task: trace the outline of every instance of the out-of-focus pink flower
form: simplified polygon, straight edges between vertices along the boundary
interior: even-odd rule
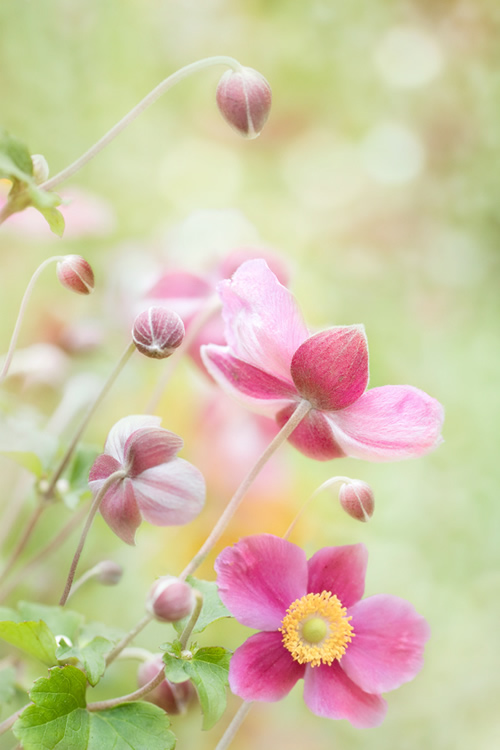
[[[430,634],[428,623],[405,600],[389,595],[376,595],[362,601],[368,552],[363,544],[322,548],[308,562],[303,550],[289,542],[268,534],[245,538],[220,554],[215,563],[220,597],[227,608],[243,625],[263,631],[252,636],[235,651],[230,664],[229,681],[232,692],[247,701],[276,701],[286,696],[299,679],[304,678],[304,700],[312,713],[332,719],[347,719],[355,728],[377,727],[383,720],[388,706],[380,694],[394,689],[414,678],[421,668],[424,645]]]
[[[135,544],[135,532],[143,519],[154,525],[161,526],[185,524],[195,518],[202,509],[205,499],[205,484],[202,474],[191,464],[176,455],[183,445],[182,438],[160,427],[161,418],[147,415],[133,415],[119,420],[110,431],[105,446],[105,452],[97,457],[90,471],[89,484],[94,494],[99,491],[107,477],[121,469],[127,472],[125,477],[117,479],[106,492],[100,506],[100,510],[105,520],[114,532],[128,544]]]
[[[279,281],[263,260],[250,260],[241,265],[231,280],[221,282],[218,288],[223,304],[226,346],[211,344],[202,347],[201,354],[207,370],[220,385],[249,407],[275,419],[282,427],[302,400],[308,401],[313,407],[288,439],[303,453],[319,460],[348,456],[374,461],[391,461],[420,456],[432,450],[441,442],[440,432],[443,419],[443,410],[439,402],[413,386],[384,386],[365,391],[368,383],[368,350],[363,326],[340,326],[310,335],[293,296]]]

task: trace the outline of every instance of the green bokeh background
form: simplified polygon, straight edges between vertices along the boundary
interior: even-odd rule
[[[207,69],[170,92],[70,182],[108,200],[116,215],[116,228],[106,237],[56,240],[47,233],[28,240],[5,226],[0,231],[2,269],[1,347],[6,350],[20,299],[32,270],[50,254],[80,253],[95,267],[97,291],[90,299],[70,298],[48,272],[38,287],[20,341],[24,346],[49,336],[49,316],[72,322],[88,315],[100,319],[104,337],[102,350],[74,361],[71,367],[106,374],[126,343],[126,330],[109,321],[104,294],[122,247],[142,249],[146,263],[166,232],[197,210],[237,209],[256,227],[263,244],[285,254],[294,269],[292,287],[311,327],[364,322],[371,347],[371,386],[409,382],[438,398],[446,406],[445,443],[433,454],[417,461],[374,465],[347,459],[325,464],[310,462],[287,446],[283,451],[289,477],[286,493],[265,503],[251,497],[225,541],[251,531],[282,532],[309,493],[334,473],[356,475],[374,486],[377,512],[366,527],[344,516],[330,495],[318,497],[294,536],[311,553],[322,545],[364,542],[371,553],[366,593],[388,592],[411,600],[433,627],[423,670],[415,681],[388,696],[389,713],[382,727],[367,731],[312,716],[303,705],[300,685],[280,704],[255,706],[234,743],[235,750],[287,748],[385,749],[492,750],[499,746],[498,531],[499,314],[500,6],[496,0],[255,1],[201,0],[4,0],[0,5],[0,124],[47,158],[53,174],[71,162],[165,76],[181,66],[205,56],[228,54],[261,71],[271,83],[274,98],[271,119],[258,141],[243,141],[224,124],[213,101],[220,70]],[[86,554],[86,565],[110,556],[126,565],[126,576],[118,589],[82,590],[73,603],[94,618],[129,628],[141,617],[145,593],[156,575],[180,570],[200,542],[223,499],[209,493],[209,510],[189,530],[141,529],[136,549],[122,548],[99,518]],[[422,86],[397,86],[379,59],[393,29],[419,31],[442,63]],[[100,446],[115,419],[141,410],[156,379],[153,362],[133,360],[88,432]],[[163,425],[185,437],[187,459],[197,432],[197,380],[186,362],[162,402]],[[213,749],[238,701],[231,700],[228,714],[213,730],[200,736],[197,709],[174,721],[180,748]],[[41,571],[19,593],[55,603],[72,552],[70,543],[62,548],[55,572]],[[10,385],[5,409],[13,413],[23,401],[49,415],[58,398],[50,388],[23,391]],[[133,690],[134,666],[116,666],[96,694],[103,697]],[[229,621],[207,632],[205,642],[238,646],[246,632]],[[57,528],[66,512],[57,508],[42,525],[33,546]],[[8,507],[17,476],[6,460],[1,501]],[[166,628],[154,626],[138,640],[153,649],[168,637]],[[412,64],[403,50],[392,69]],[[415,65],[424,67],[430,53],[425,46]]]

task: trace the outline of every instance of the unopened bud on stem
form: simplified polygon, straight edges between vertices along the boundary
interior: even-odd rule
[[[230,126],[243,136],[250,139],[256,138],[260,133],[268,118],[270,110],[272,97],[270,85],[264,77],[254,69],[247,67],[243,67],[239,70],[227,70],[221,78],[217,88],[216,97],[217,104],[221,113]]]
[[[353,518],[362,522],[366,522],[372,517],[374,510],[374,494],[369,484],[357,479],[342,485],[339,491],[339,500],[341,505],[345,512]]]
[[[191,614],[195,604],[195,595],[192,588],[186,583],[174,577],[166,576],[156,581],[150,591],[146,605],[149,612],[154,615],[156,619],[165,622],[175,622]]]
[[[184,325],[178,314],[164,307],[156,306],[145,310],[136,317],[132,331],[132,337],[137,349],[144,355],[152,358],[161,359],[170,356],[182,342],[185,332]]]
[[[33,177],[36,183],[37,184],[41,184],[47,180],[49,175],[49,167],[47,161],[43,155],[39,154],[33,154],[31,158],[33,169]]]
[[[96,566],[97,580],[103,585],[113,586],[119,583],[123,575],[123,570],[122,566],[115,562],[110,560],[106,560],[101,562]]]
[[[194,687],[190,680],[178,683],[173,683],[166,679],[146,695],[144,699],[158,706],[170,714],[177,714],[184,713],[190,701],[194,699],[196,694]],[[162,655],[159,654],[139,666],[137,678],[139,687],[146,685],[164,666],[162,659]]]
[[[80,294],[90,294],[94,288],[94,275],[91,267],[87,261],[80,256],[74,255],[69,255],[57,263],[57,275],[59,280],[63,286],[70,290]]]

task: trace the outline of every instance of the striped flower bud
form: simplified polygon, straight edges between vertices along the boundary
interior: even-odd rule
[[[227,70],[221,78],[217,88],[216,97],[217,104],[222,115],[229,125],[241,135],[249,139],[257,138],[269,117],[272,97],[270,85],[264,77],[254,69],[247,67],[243,67],[238,70]]]
[[[177,313],[164,307],[158,306],[148,308],[136,317],[132,331],[132,336],[137,349],[144,355],[152,358],[161,359],[170,356],[181,343],[184,337],[185,331],[183,322]]]
[[[87,261],[80,256],[74,255],[68,255],[57,263],[56,271],[59,281],[63,286],[72,291],[81,294],[90,294],[94,288],[94,276],[92,268]]]

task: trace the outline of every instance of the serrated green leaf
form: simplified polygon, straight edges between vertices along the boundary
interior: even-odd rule
[[[166,714],[156,706],[145,702],[135,702],[121,705],[113,709],[90,714],[91,722],[90,735],[87,750],[172,750],[175,746],[176,738],[169,729],[170,723]]]
[[[18,610],[21,617],[27,620],[43,620],[51,630],[54,635],[66,635],[73,643],[76,639],[76,636],[84,617],[80,613],[58,606],[44,605],[32,602],[22,601],[18,605]]]
[[[53,634],[48,627],[45,622],[41,621],[35,622],[31,621],[25,622],[18,622],[4,621],[0,622],[0,638],[30,655],[38,659],[48,666],[52,666],[57,664],[56,651],[56,642]]]
[[[178,656],[168,652],[163,654],[163,659],[165,666],[165,672],[166,676],[171,682],[176,683],[184,682],[189,676],[185,668],[187,661]]]
[[[104,673],[106,666],[105,654],[111,650],[113,644],[108,640],[99,636],[83,646],[75,646],[71,647],[61,644],[58,648],[56,654],[59,661],[65,661],[69,659],[77,659],[82,665],[86,673],[88,682],[93,686],[97,684]]]
[[[203,603],[200,615],[193,630],[193,634],[201,632],[210,624],[220,619],[233,616],[222,603],[218,594],[217,584],[214,582],[201,580],[189,575],[185,581],[203,595]],[[173,624],[178,633],[181,633],[188,621],[189,617],[187,617]]]
[[[15,691],[16,677],[16,669],[13,667],[6,667],[0,671],[0,706],[9,702],[14,697],[16,690]]]

